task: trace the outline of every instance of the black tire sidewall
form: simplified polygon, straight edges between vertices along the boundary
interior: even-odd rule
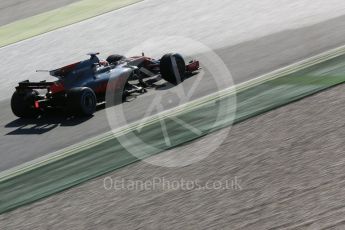
[[[91,115],[95,112],[96,104],[96,97],[93,91],[92,90],[88,90],[84,89],[81,94],[80,99],[80,103],[81,109],[83,114],[87,115]]]
[[[68,92],[67,101],[67,108],[69,112],[70,113],[74,115],[89,116],[90,116],[95,112],[96,108],[97,101],[95,93],[90,88],[84,87],[82,88],[75,88],[71,90]],[[91,103],[86,103],[86,102],[90,102]]]
[[[12,96],[11,101],[11,108],[14,115],[21,118],[37,118],[39,115],[39,111],[33,108],[34,100],[36,95],[38,95],[38,92],[33,90],[28,90],[21,92],[15,91]]]
[[[177,85],[182,82],[184,81],[186,69],[185,68],[185,62],[182,56],[182,55],[175,53],[168,53],[170,54],[166,54],[161,58],[160,63],[160,71],[163,79],[167,81],[172,84]],[[173,66],[172,60],[170,59],[175,58],[178,70],[180,76],[180,80],[176,75]]]

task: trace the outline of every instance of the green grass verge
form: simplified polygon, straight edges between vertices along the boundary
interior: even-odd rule
[[[144,126],[140,133],[134,128],[128,129],[115,136],[109,136],[85,148],[77,148],[64,156],[31,168],[30,170],[19,171],[11,176],[4,177],[0,181],[0,214],[61,191],[96,177],[138,161],[139,159],[130,154],[127,149],[122,146],[119,139],[129,139],[132,147],[138,150],[137,156],[141,154],[143,158],[157,154],[168,148],[165,142],[159,120],[155,120]],[[242,89],[210,101],[197,104],[188,110],[173,114],[173,116],[199,129],[202,133],[198,136],[190,130],[179,125],[167,115],[164,119],[172,146],[177,146],[205,135],[211,132],[232,125],[232,115],[236,108],[220,109],[235,97],[237,101],[235,119],[235,123],[242,121],[305,97],[328,88],[345,82],[345,55],[343,55],[293,73]],[[155,151],[129,138],[133,133],[145,143],[155,147]],[[216,118],[220,118],[215,124]]]
[[[80,21],[115,10],[134,3],[139,2],[143,0],[81,0],[81,1],[47,12],[8,24],[0,27],[0,47],[4,46],[23,40],[48,32]]]

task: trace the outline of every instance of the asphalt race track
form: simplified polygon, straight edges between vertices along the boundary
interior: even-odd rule
[[[238,178],[241,190],[192,190],[108,191],[102,187],[104,176],[33,204],[0,216],[0,226],[5,226],[9,229],[96,229],[135,229],[146,228],[183,229],[188,227],[192,229],[345,229],[344,192],[344,94],[345,86],[339,86],[334,88],[244,122],[233,127],[226,141],[209,157],[198,163],[187,167],[171,169],[153,166],[143,162],[138,163],[106,175],[118,179],[148,181],[157,178],[164,178],[171,181],[181,178],[188,180],[212,181]],[[315,22],[297,29],[293,25],[302,23],[304,16],[290,22],[291,28],[261,36],[259,32],[246,27],[250,35],[261,37],[214,48],[218,54],[230,68],[236,83],[241,82],[267,72],[334,47],[344,44],[344,18],[340,15],[345,13],[341,0],[337,4],[330,1],[326,4],[336,6],[338,14],[328,13],[336,18]],[[8,99],[0,103],[1,136],[1,158],[0,169],[5,169],[99,133],[109,129],[103,109],[96,113],[95,117],[85,121],[65,121],[58,117],[51,118],[29,125],[25,122],[14,119],[10,112]],[[138,105],[145,107],[155,90],[125,105],[133,115],[129,119],[134,121],[139,108],[134,108]],[[202,151],[203,145],[191,143],[184,147],[183,151],[190,149]],[[313,1],[313,7],[304,7],[303,12],[322,8],[326,11],[332,12]],[[75,48],[74,58],[84,51],[84,47]],[[172,155],[181,151],[178,147],[164,154]],[[301,7],[305,1],[295,1],[293,7]],[[44,36],[27,42],[44,42]],[[206,94],[208,90],[199,89],[199,95]],[[284,1],[272,1],[280,7]],[[183,84],[191,84],[194,79],[190,78]],[[291,17],[297,17],[299,11],[295,10]],[[50,55],[44,53],[36,59]],[[12,51],[12,58],[19,52]],[[7,64],[11,64],[14,59],[10,59]],[[12,66],[10,73],[15,73]],[[10,97],[9,92],[3,97]],[[210,136],[217,138],[217,133]],[[281,18],[275,18],[277,23]]]
[[[223,36],[209,36],[213,34],[205,28],[179,33],[184,36],[196,37],[215,51],[231,71],[235,83],[239,83],[329,49],[344,44],[345,24],[341,9],[333,8],[332,18],[327,20],[326,10],[330,10],[328,4],[321,9],[316,10],[312,7],[314,23],[307,20],[300,23],[306,27],[295,26],[296,21],[301,20],[309,14],[303,10],[303,4],[297,6],[281,0],[280,5],[275,2],[273,7],[277,7],[280,14],[284,13],[288,15],[288,11],[300,12],[293,17],[291,15],[276,20],[275,25],[280,20],[286,23],[276,27],[264,27],[264,23],[271,23],[272,18],[278,13],[273,11],[267,18],[261,16],[262,21],[257,22],[258,28],[247,27],[248,31],[243,31],[243,25],[253,23],[254,18],[247,18],[238,25],[233,22],[222,29],[215,27],[215,31],[224,29],[233,30],[237,28],[242,31],[235,31],[231,37],[227,31]],[[142,37],[131,37],[132,32],[130,26],[137,27],[137,25],[125,25],[119,20],[125,16],[133,17],[132,11],[139,12],[140,16],[150,13],[144,13],[154,6],[169,12],[166,1],[147,1],[89,20],[0,49],[0,53],[8,56],[0,68],[2,89],[1,94],[4,98],[9,98],[12,93],[12,89],[18,81],[29,78],[36,80],[47,79],[46,75],[36,74],[35,69],[53,68],[84,58],[83,54],[91,50],[98,50],[105,55],[117,50],[122,53],[138,44],[140,39],[148,39],[152,36],[157,36],[159,31],[167,35],[173,34],[170,30],[177,30],[176,24],[186,23],[187,19],[182,10],[170,21],[165,24],[173,23],[172,29],[152,27],[156,19],[162,18],[161,11],[157,10],[157,14],[149,14],[148,19],[138,32]],[[30,121],[17,119],[11,114],[9,99],[0,102],[1,109],[0,116],[0,136],[1,156],[0,170],[4,170],[76,143],[104,132],[110,129],[103,109],[98,111],[92,119],[67,119],[62,116],[49,116],[43,119]],[[171,90],[167,90],[152,90],[148,93],[124,105],[124,111],[129,122],[143,118],[145,114],[145,110],[155,95],[167,95]],[[210,93],[217,89],[210,87],[209,81],[202,81],[196,91],[194,98]],[[203,15],[214,22],[211,27],[224,25],[233,19],[209,15]],[[243,14],[247,15],[249,11],[269,6],[270,1],[266,0],[244,9]],[[236,5],[219,3],[219,5],[212,6],[213,10],[231,11]],[[193,77],[184,82],[181,87],[186,88],[194,83],[197,77]],[[156,50],[152,46],[152,52],[148,50],[147,55],[162,55],[163,50]],[[174,2],[175,6],[186,10],[194,5],[190,2],[182,6]],[[200,15],[203,9],[209,13],[206,3],[199,6]],[[173,107],[167,101],[163,101],[163,108]],[[144,33],[145,29],[151,26],[151,35]],[[80,37],[74,38],[74,31],[81,31]],[[286,9],[282,10],[278,7],[286,3]],[[121,37],[112,31],[122,31]],[[205,78],[213,80],[210,75],[206,73]],[[263,37],[253,39],[254,35]],[[268,11],[263,8],[263,12]]]

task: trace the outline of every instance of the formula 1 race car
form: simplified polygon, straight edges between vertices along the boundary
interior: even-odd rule
[[[184,80],[188,74],[192,74],[199,69],[199,61],[193,60],[186,65],[184,59],[180,54],[172,53],[164,55],[161,59],[157,60],[147,57],[144,55],[127,58],[120,55],[110,55],[105,61],[98,58],[99,53],[90,53],[90,58],[86,60],[65,66],[61,68],[49,71],[50,75],[56,77],[58,80],[51,82],[44,81],[38,82],[22,81],[16,88],[11,100],[11,107],[13,112],[17,117],[24,118],[36,118],[45,111],[50,108],[61,108],[68,113],[79,116],[90,116],[95,112],[97,103],[105,102],[107,90],[112,89],[121,95],[121,100],[125,100],[127,96],[136,93],[140,94],[146,92],[147,83],[143,80],[157,76],[176,86]],[[107,86],[111,80],[113,87]]]

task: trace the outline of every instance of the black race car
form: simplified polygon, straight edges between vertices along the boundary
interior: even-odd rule
[[[112,90],[121,96],[121,100],[134,93],[144,93],[148,85],[145,81],[145,79],[157,76],[162,78],[172,84],[176,85],[183,81],[188,74],[192,74],[199,69],[199,62],[195,60],[190,61],[186,66],[184,59],[180,54],[172,53],[164,55],[161,59],[157,60],[147,57],[144,55],[127,58],[120,55],[110,55],[106,60],[102,61],[98,58],[99,53],[90,53],[89,59],[72,64],[50,71],[46,71],[52,76],[57,77],[56,81],[49,82],[45,81],[38,82],[22,81],[16,88],[11,100],[11,107],[13,112],[17,117],[24,118],[36,118],[45,111],[50,108],[60,108],[70,114],[82,116],[91,116],[95,111],[97,103],[104,102],[107,90]],[[112,87],[108,87],[111,81]]]

